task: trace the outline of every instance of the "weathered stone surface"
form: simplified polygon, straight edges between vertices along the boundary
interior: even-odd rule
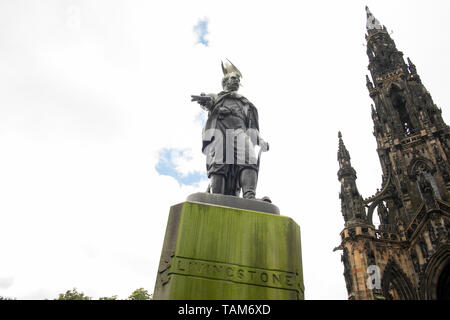
[[[188,196],[187,201],[194,202],[198,202],[216,205],[248,210],[260,212],[276,214],[280,214],[279,208],[271,203],[259,200],[246,199],[228,195],[217,194],[207,193],[203,193],[199,192]]]
[[[338,151],[341,210],[346,225],[341,234],[341,243],[336,249],[343,250],[342,258],[349,299],[392,299],[396,300],[419,299],[437,299],[450,300],[450,191],[450,168],[447,163],[450,156],[450,130],[442,118],[441,110],[435,105],[431,96],[421,81],[416,68],[408,57],[406,64],[386,28],[380,25],[367,8],[368,23],[366,39],[371,77],[366,76],[366,86],[373,101],[372,116],[379,158],[383,174],[381,187],[370,197],[363,199],[356,186],[356,172],[351,164],[350,155],[339,133],[339,147]],[[377,228],[373,222],[373,214],[378,214],[380,224]]]
[[[204,299],[208,300],[223,299],[237,300],[248,299],[304,299],[304,293],[301,253],[300,228],[292,219],[283,216],[240,209],[188,201],[171,207],[154,293],[154,299]]]

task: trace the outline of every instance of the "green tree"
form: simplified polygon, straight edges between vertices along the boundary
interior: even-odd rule
[[[117,300],[117,297],[119,296],[115,295],[114,296],[108,297],[100,297],[99,300]]]
[[[148,293],[148,291],[143,288],[138,288],[140,289],[136,289],[128,298],[130,300],[150,300],[152,299],[152,295]]]
[[[92,298],[88,296],[81,292],[78,292],[76,288],[73,288],[71,292],[70,290],[66,291],[66,293],[62,294],[63,293],[59,294],[58,298],[54,300],[91,300]]]

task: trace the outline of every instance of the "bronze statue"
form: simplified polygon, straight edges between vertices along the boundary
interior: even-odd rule
[[[226,65],[222,64],[223,75],[222,82],[223,91],[217,94],[202,94],[198,96],[193,95],[191,100],[199,103],[208,114],[208,118],[203,131],[203,142],[202,151],[207,157],[206,169],[210,181],[208,192],[228,195],[239,196],[241,189],[244,198],[255,199],[261,152],[269,149],[268,143],[261,139],[259,132],[258,112],[254,105],[243,96],[237,93],[240,85],[241,73],[229,60]],[[257,158],[255,150],[256,144],[261,147]],[[268,198],[261,199],[270,202]]]

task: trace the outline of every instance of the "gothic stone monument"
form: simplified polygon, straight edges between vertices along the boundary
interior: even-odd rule
[[[386,29],[367,8],[367,51],[372,82],[366,75],[367,88],[374,103],[372,111],[377,148],[383,174],[381,188],[372,196],[365,199],[359,193],[356,184],[356,172],[351,164],[350,155],[339,132],[338,154],[339,168],[338,177],[341,184],[340,196],[345,227],[341,234],[341,244],[335,249],[342,250],[345,278],[349,299],[361,300],[386,299],[400,300],[423,299],[427,300],[450,299],[450,169],[448,160],[450,155],[450,130],[443,120],[440,109],[434,104],[430,94],[423,84],[414,64],[408,58],[406,63]],[[372,219],[374,214],[378,213],[380,224],[376,229]]]
[[[245,300],[268,299],[298,300],[304,298],[300,234],[300,227],[290,218],[281,216],[277,207],[273,205],[268,197],[256,200],[256,191],[261,153],[269,149],[268,143],[260,138],[257,108],[249,101],[237,93],[242,75],[232,63],[222,64],[223,76],[222,85],[224,90],[218,94],[192,96],[192,101],[197,101],[208,113],[208,119],[203,132],[203,152],[206,156],[206,167],[210,182],[207,192],[190,195],[185,202],[172,206],[170,212],[154,292],[154,299],[199,300]],[[257,156],[255,151],[257,144],[261,148]]]

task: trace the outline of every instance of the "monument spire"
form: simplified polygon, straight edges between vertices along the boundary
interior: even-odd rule
[[[395,72],[400,69],[407,74],[408,68],[403,59],[403,53],[397,49],[394,40],[392,39],[385,26],[380,23],[373,15],[370,11],[368,7],[366,7],[367,20],[366,27],[367,33],[365,37],[367,42],[367,53],[370,63],[368,69],[370,70],[373,82],[376,85],[379,78],[391,73]]]
[[[395,43],[387,31],[366,7],[367,17],[367,52],[372,79],[366,77],[366,86],[373,101],[371,111],[374,127],[373,133],[377,142],[377,151],[382,171],[382,186],[371,196],[363,200],[356,187],[356,173],[350,162],[350,156],[339,133],[339,149],[338,153],[341,209],[346,225],[341,233],[341,244],[336,249],[343,250],[342,258],[349,299],[450,299],[450,263],[439,258],[450,253],[450,248],[441,245],[449,242],[450,219],[443,220],[450,214],[450,128],[442,120],[442,110],[435,105],[430,94],[421,81],[414,63],[408,58],[405,64],[402,52],[397,49]],[[380,223],[373,223],[373,216],[378,213]],[[375,276],[368,279],[368,273]]]
[[[339,142],[338,151],[338,160],[340,163],[344,163],[344,161],[348,161],[350,164],[350,155],[342,139],[342,135],[340,131],[338,133]]]
[[[365,7],[367,16],[366,28],[367,30],[378,29],[378,30],[383,29],[383,28],[379,21],[374,16],[369,9],[368,6]]]
[[[364,206],[363,199],[358,190],[356,184],[356,180],[357,178],[355,169],[351,166],[350,155],[343,141],[341,132],[339,130],[338,136],[339,140],[338,155],[339,168],[338,175],[338,179],[341,183],[341,191],[339,196],[341,200],[342,210],[342,214],[347,225],[348,224],[360,224],[365,222],[365,218],[366,216]]]

